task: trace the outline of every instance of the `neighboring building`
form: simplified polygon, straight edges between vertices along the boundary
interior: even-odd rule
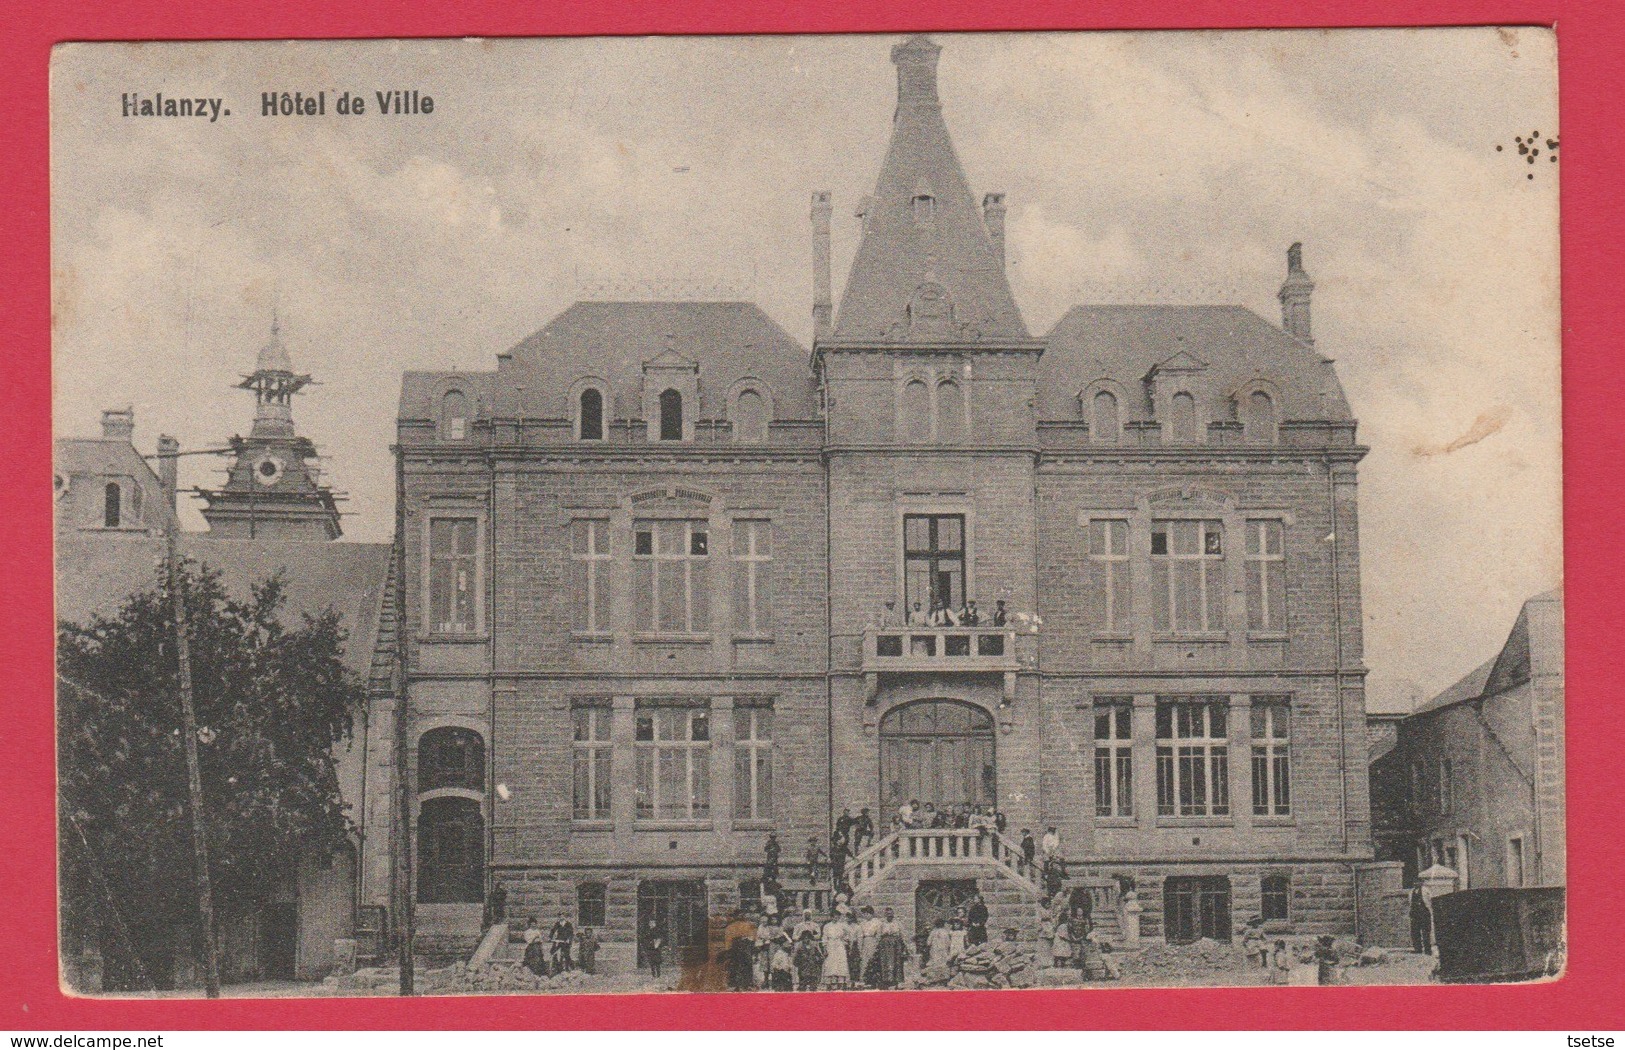
[[[1372,765],[1372,797],[1385,805],[1376,818],[1399,831],[1380,840],[1379,859],[1403,861],[1407,884],[1420,871],[1438,863],[1458,873],[1458,888],[1563,886],[1566,872],[1564,773],[1564,630],[1561,588],[1526,601],[1500,653],[1399,721],[1395,746]]]
[[[300,858],[287,878],[269,876],[264,902],[247,912],[217,914],[224,980],[274,977],[316,979],[334,968],[336,942],[383,925],[393,881],[390,814],[393,752],[394,595],[390,544],[329,543],[339,533],[332,498],[303,464],[315,449],[295,432],[285,397],[277,403],[278,447],[288,451],[265,488],[277,495],[249,509],[235,498],[269,455],[259,434],[266,415],[266,394],[258,388],[261,404],[253,438],[236,441],[230,483],[212,498],[209,533],[180,533],[178,554],[220,573],[228,592],[245,600],[254,585],[280,572],[285,582],[284,616],[292,623],[330,607],[341,614],[349,666],[369,687],[369,707],[358,715],[351,738],[337,757],[340,792],[355,826],[352,851],[333,858]],[[56,614],[59,622],[84,623],[96,614],[113,614],[131,595],[160,584],[168,528],[176,527],[176,441],[159,437],[156,473],[134,445],[134,414],[127,409],[104,413],[102,439],[61,438],[56,441]],[[70,967],[99,950],[97,929],[72,929],[64,922],[64,957]],[[192,982],[190,945],[177,944],[175,954],[180,983]],[[278,340],[272,337],[284,373],[292,374]],[[266,375],[267,353],[262,351],[257,378]],[[95,915],[78,917],[82,925],[99,926]],[[279,488],[295,475],[300,488]]]
[[[788,888],[824,904],[796,864],[810,835],[826,846],[837,814],[869,808],[883,842],[900,803],[996,806],[1018,830],[1058,828],[1073,890],[1110,929],[1126,878],[1134,879],[1150,936],[1222,938],[1255,913],[1298,933],[1354,930],[1354,866],[1370,859],[1355,467],[1364,452],[1331,362],[1314,349],[1309,314],[1312,284],[1293,245],[1278,328],[1238,306],[1075,307],[1045,336],[1029,333],[1004,273],[1004,196],[988,193],[978,209],[949,139],[936,94],[937,45],[916,36],[892,51],[900,88],[892,135],[838,314],[830,292],[830,195],[813,194],[815,294],[811,353],[748,302],[577,302],[482,372],[408,373],[403,384],[398,432],[411,749],[404,768],[416,791],[416,907],[422,946],[449,953],[473,945],[490,888],[501,885],[514,919],[564,915],[602,931],[609,964],[632,965],[635,927],[655,920],[680,952],[704,944],[706,920],[758,894],[765,834],[778,833]],[[951,832],[911,832],[852,866],[858,899],[895,906],[906,923],[925,923],[978,887],[992,902],[994,924],[1034,933],[1038,886],[1005,844]],[[934,598],[980,606],[978,628],[904,628],[900,618]]]

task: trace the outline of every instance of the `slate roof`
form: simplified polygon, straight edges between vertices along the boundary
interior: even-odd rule
[[[935,72],[939,47],[918,35],[893,49],[892,60],[899,68],[899,90],[891,141],[872,197],[866,204],[863,230],[832,332],[835,341],[910,341],[907,308],[921,284],[940,284],[953,306],[953,319],[967,328],[957,339],[1024,340],[1030,338],[954,148],[937,99]],[[912,199],[921,194],[935,197],[934,215],[927,221],[916,218]],[[942,342],[941,338],[921,336],[922,341]]]
[[[1530,642],[1528,634],[1528,608],[1535,603],[1561,602],[1563,590],[1559,587],[1537,595],[1524,603],[1512,630],[1499,653],[1445,690],[1417,706],[1412,713],[1416,715],[1437,711],[1481,697],[1493,696],[1527,683],[1530,679]]]
[[[315,614],[330,606],[340,614],[347,634],[345,661],[364,681],[371,677],[382,624],[393,623],[392,611],[384,607],[391,566],[390,544],[295,541],[221,540],[189,532],[179,538],[179,553],[220,571],[225,586],[235,597],[246,598],[252,585],[281,570],[285,581],[284,620],[297,625],[303,613]],[[130,595],[157,585],[166,549],[162,537],[134,535],[59,538],[56,551],[56,619],[83,625],[95,614],[113,614]]]
[[[1074,419],[1079,416],[1078,393],[1096,380],[1112,380],[1130,393],[1125,419],[1150,419],[1143,381],[1154,367],[1195,367],[1196,386],[1207,391],[1206,419],[1227,419],[1225,403],[1236,390],[1254,379],[1266,380],[1278,393],[1277,415],[1282,420],[1347,422],[1353,419],[1332,362],[1305,343],[1243,307],[1232,305],[1079,305],[1067,312],[1047,334],[1047,347],[1040,361],[1040,419]]]
[[[752,378],[766,385],[773,399],[775,419],[817,419],[816,388],[806,349],[753,303],[733,301],[669,302],[577,302],[503,355],[498,373],[455,375],[463,390],[482,396],[481,413],[512,416],[522,409],[527,418],[563,418],[572,414],[568,400],[572,386],[589,375],[603,380],[612,388],[615,418],[642,416],[643,363],[671,354],[699,365],[700,418],[724,416],[730,389],[741,379]],[[454,378],[453,373],[408,373],[403,384],[401,418],[431,418],[438,393]]]

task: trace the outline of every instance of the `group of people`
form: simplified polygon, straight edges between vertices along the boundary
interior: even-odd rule
[[[523,935],[525,945],[523,965],[538,976],[553,976],[563,972],[578,969],[588,974],[596,973],[596,958],[600,942],[594,929],[585,927],[577,931],[570,919],[561,917],[543,934],[535,918],[531,919]]]
[[[1249,966],[1267,970],[1270,984],[1284,986],[1293,984],[1292,975],[1295,969],[1312,965],[1316,967],[1316,982],[1320,985],[1339,984],[1340,960],[1333,935],[1319,935],[1313,946],[1304,945],[1294,948],[1284,939],[1276,939],[1272,946],[1264,930],[1262,917],[1254,917],[1245,925],[1241,939],[1242,950]]]
[[[842,901],[829,922],[819,925],[810,909],[777,922],[776,917],[743,909],[733,913],[725,929],[723,958],[731,991],[762,989],[781,991],[835,990],[861,987],[887,989],[900,986],[909,949],[893,910],[888,907],[880,917],[870,905],[854,910]]]
[[[1007,826],[1007,817],[991,806],[971,803],[937,805],[931,802],[922,805],[918,799],[909,799],[898,807],[893,819],[893,830],[910,829],[957,829],[990,830],[1003,834]]]
[[[928,609],[920,599],[915,599],[902,618],[904,622],[900,622],[894,601],[889,599],[885,602],[878,626],[882,629],[904,627],[973,627],[984,626],[982,613],[974,599],[967,599],[956,608],[940,597],[933,595]],[[994,609],[987,615],[985,627],[1006,627],[1010,617],[1004,600],[996,600]]]

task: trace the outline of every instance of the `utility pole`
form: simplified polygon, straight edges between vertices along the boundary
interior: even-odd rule
[[[218,948],[215,936],[210,869],[203,811],[203,799],[190,660],[187,617],[180,585],[177,551],[178,518],[173,515],[166,531],[166,571],[174,624],[182,726],[181,733],[188,774],[189,808],[191,812],[195,875],[204,949],[205,987],[207,998],[219,998],[220,986]]]
[[[407,760],[409,742],[408,651],[408,632],[406,624],[405,489],[403,456],[396,447],[397,494],[394,554],[396,575],[395,604],[396,657],[394,679],[396,688],[395,733],[395,769],[399,814],[399,849],[397,871],[399,942],[398,946],[399,992],[401,996],[414,996],[415,960],[414,946],[415,932],[414,888],[413,882],[412,793]]]

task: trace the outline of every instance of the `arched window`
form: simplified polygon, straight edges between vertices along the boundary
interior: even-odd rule
[[[964,440],[964,422],[965,404],[962,390],[958,383],[950,380],[939,384],[937,390],[937,441],[944,443],[958,443]]]
[[[1090,431],[1094,442],[1100,444],[1118,444],[1121,439],[1121,422],[1117,398],[1109,391],[1101,390],[1095,394],[1092,400],[1092,416],[1090,422]]]
[[[463,727],[442,727],[425,732],[419,742],[418,769],[418,791],[425,792],[446,788],[456,788],[483,792],[485,784],[485,752],[483,739],[479,733]]]
[[[668,389],[659,394],[659,410],[660,416],[659,439],[663,441],[682,441],[684,436],[682,394],[674,389]]]
[[[442,400],[441,430],[442,440],[459,441],[464,440],[467,436],[468,404],[466,396],[459,390],[447,391]]]
[[[578,408],[578,438],[582,440],[600,440],[604,439],[603,395],[597,388],[589,387],[580,392]]]
[[[122,501],[122,493],[121,486],[115,482],[108,482],[104,490],[104,498],[103,523],[106,528],[118,528],[121,523]]]
[[[446,796],[426,800],[421,805],[418,830],[418,902],[423,903],[482,903],[484,899],[484,828],[481,802],[464,797]]]
[[[929,391],[925,382],[915,379],[906,383],[902,393],[900,408],[903,440],[912,443],[924,443],[930,439],[930,400]]]
[[[992,716],[984,709],[961,701],[941,699],[910,702],[888,711],[880,724],[882,812],[893,812],[905,802],[932,803],[937,807],[992,804],[996,794],[994,725]]]
[[[1172,396],[1170,410],[1170,443],[1183,445],[1198,443],[1195,399],[1189,393],[1181,392]]]
[[[1275,443],[1277,439],[1275,411],[1273,400],[1268,393],[1261,391],[1254,391],[1247,397],[1242,406],[1244,438],[1247,443],[1266,445]]]
[[[758,443],[765,442],[767,437],[767,418],[766,403],[764,398],[757,390],[747,389],[738,394],[735,407],[734,436],[736,441],[748,443]]]

